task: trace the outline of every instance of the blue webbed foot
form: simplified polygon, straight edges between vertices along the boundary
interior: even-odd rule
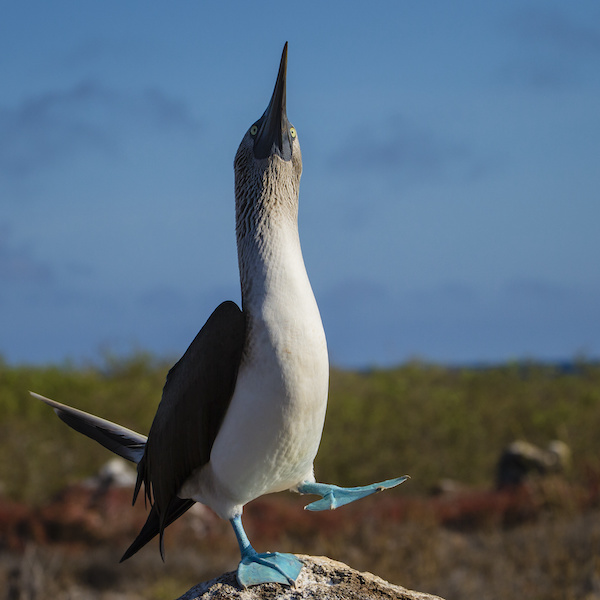
[[[305,506],[305,510],[318,511],[333,509],[345,505],[372,494],[378,492],[397,486],[407,480],[409,476],[403,476],[398,478],[388,480],[381,482],[359,487],[345,488],[329,484],[305,482],[298,487],[298,491],[302,494],[314,494],[322,496],[322,499]]]
[[[264,583],[278,583],[293,586],[303,566],[303,562],[291,554],[277,553],[257,553],[251,545],[243,528],[240,514],[230,520],[237,538],[240,549],[242,559],[238,566],[237,575],[238,582],[243,588]]]
[[[242,558],[237,571],[237,578],[240,585],[245,588],[251,586],[271,582],[294,586],[296,580],[303,566],[302,562],[292,554],[277,553],[265,553],[247,552]]]

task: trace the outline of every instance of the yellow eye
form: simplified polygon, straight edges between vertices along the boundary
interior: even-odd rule
[[[293,127],[291,127],[289,131],[290,135],[292,139],[295,139],[297,134],[295,128]]]
[[[250,133],[253,137],[258,132],[258,128],[257,125],[252,125],[250,129]]]

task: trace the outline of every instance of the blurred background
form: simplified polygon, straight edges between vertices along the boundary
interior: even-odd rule
[[[219,302],[240,299],[234,229],[233,158],[243,134],[268,106],[284,41],[289,41],[287,106],[302,146],[304,166],[300,198],[300,233],[306,265],[324,321],[332,364],[329,413],[316,467],[319,479],[350,486],[409,473],[412,479],[399,489],[327,515],[305,515],[302,499],[281,493],[250,504],[245,524],[257,548],[326,555],[408,587],[459,600],[527,595],[535,598],[600,600],[600,319],[600,201],[600,5],[591,0],[476,2],[306,2],[302,3],[174,1],[168,3],[65,1],[0,2],[0,555],[0,600],[35,600],[47,596],[88,600],[173,600],[195,583],[236,567],[239,552],[229,527],[200,506],[168,530],[166,566],[153,543],[124,565],[117,561],[145,519],[143,503],[131,510],[132,471],[108,462],[109,453],[68,429],[26,392],[30,389],[147,433],[168,371]]]

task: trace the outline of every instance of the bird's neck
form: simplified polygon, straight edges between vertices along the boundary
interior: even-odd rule
[[[288,296],[291,291],[301,294],[312,293],[306,273],[300,245],[297,222],[297,210],[289,207],[257,205],[251,209],[250,214],[238,215],[237,234],[238,259],[242,292],[242,303],[245,311],[251,311],[268,299],[273,299],[278,296]]]
[[[242,296],[242,306],[247,321],[247,340],[245,348],[245,360],[251,364],[260,363],[260,372],[275,374],[284,369],[287,374],[284,379],[292,373],[302,372],[318,374],[317,379],[327,388],[328,363],[325,336],[317,304],[307,274],[301,250],[296,218],[274,218],[272,213],[238,236],[238,251]],[[291,380],[282,383],[277,375],[277,386],[283,385],[286,390],[283,396],[296,397],[286,386],[292,385]]]

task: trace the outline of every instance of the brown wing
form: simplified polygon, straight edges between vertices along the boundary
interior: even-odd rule
[[[161,534],[161,555],[164,528],[192,505],[193,501],[178,499],[177,492],[193,471],[209,461],[211,449],[228,407],[234,390],[245,341],[246,324],[244,315],[234,302],[224,302],[213,312],[184,355],[169,372],[158,409],[150,430],[144,455],[139,464],[134,503],[143,481],[146,495],[153,505],[149,521],[125,556],[130,556],[157,533]]]

